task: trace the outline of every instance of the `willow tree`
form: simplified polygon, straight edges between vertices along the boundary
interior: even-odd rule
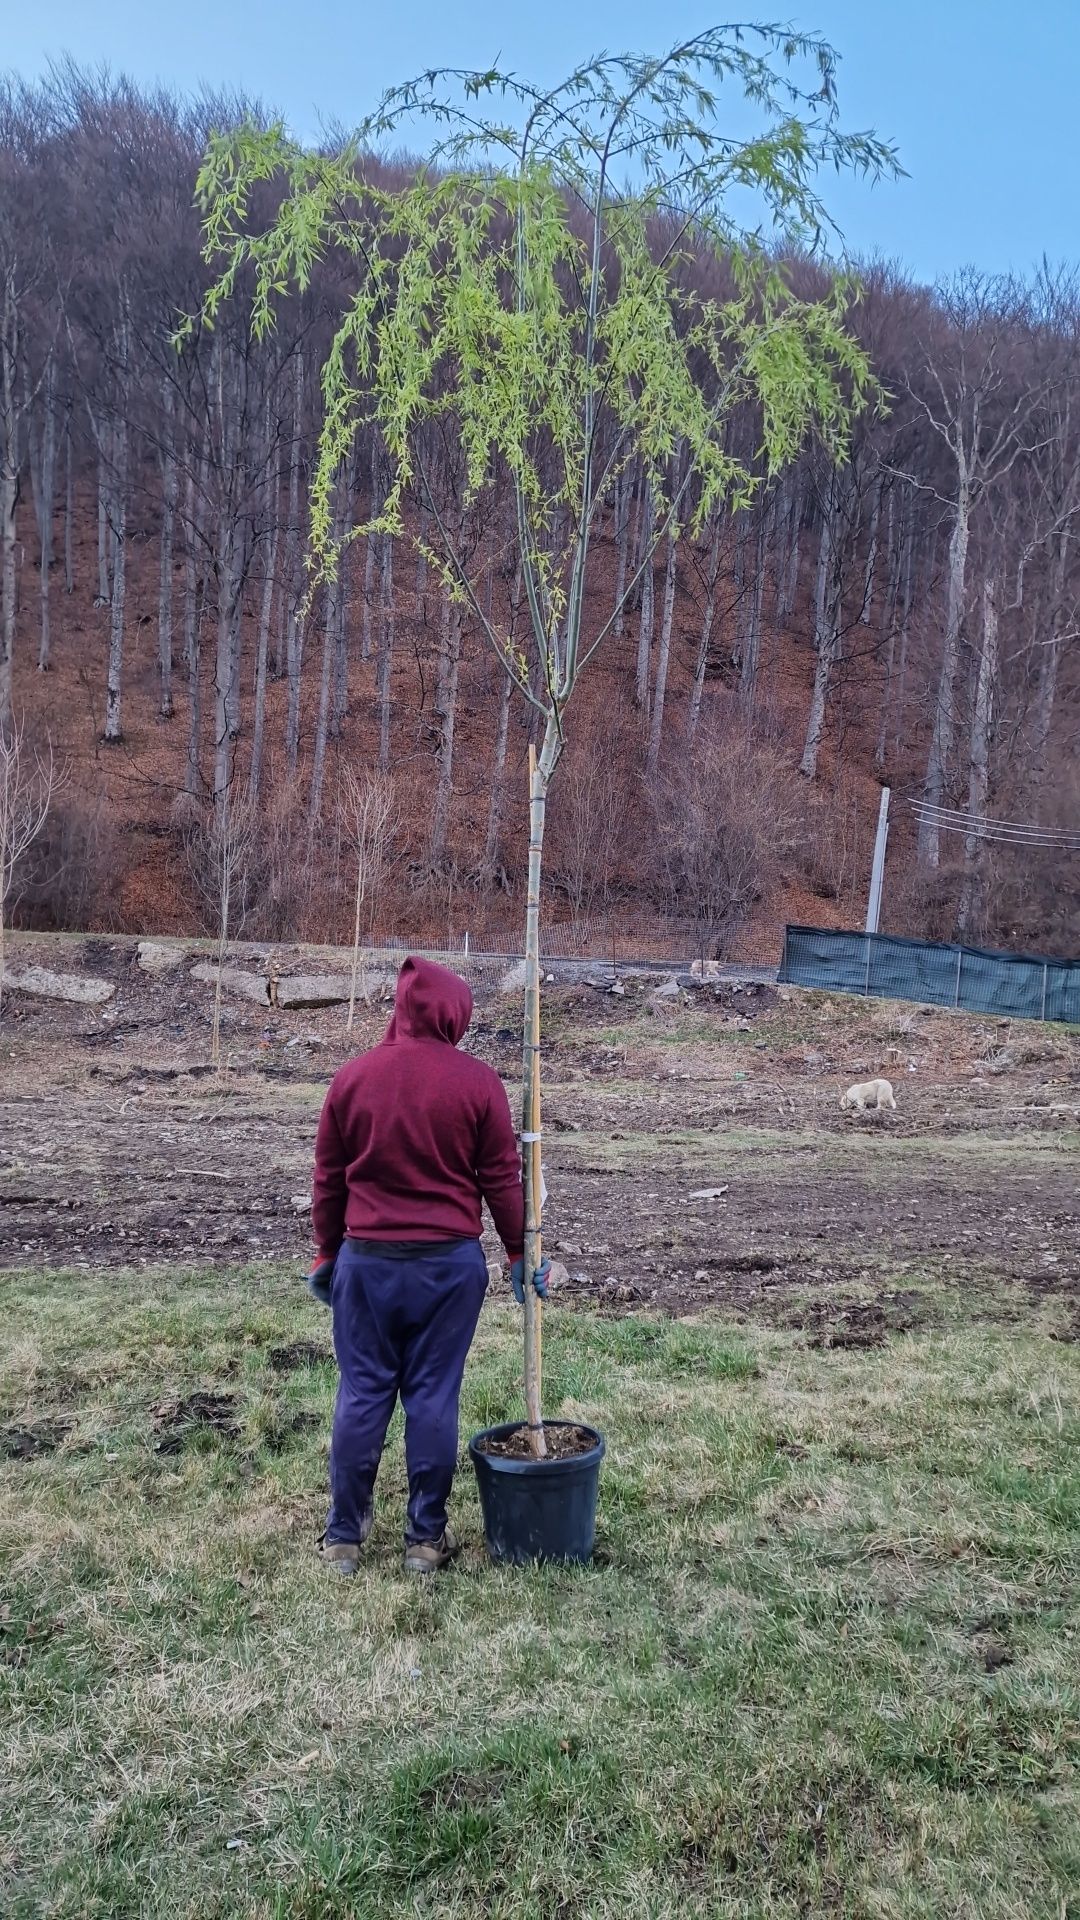
[[[495,651],[515,689],[541,713],[540,744],[531,783],[522,1131],[533,1132],[542,857],[546,796],[564,744],[567,714],[581,676],[665,540],[702,527],[722,502],[744,507],[759,484],[793,456],[811,431],[843,458],[853,411],[866,404],[873,379],[845,322],[856,288],[837,275],[821,299],[799,299],[783,273],[783,254],[818,249],[832,232],[816,183],[825,167],[879,175],[896,169],[892,151],[872,135],[843,133],[836,115],[834,52],[822,40],[769,26],[706,30],[661,56],[600,55],[549,91],[500,72],[433,71],[389,94],[339,150],[305,151],[280,128],[240,127],[212,140],[198,183],[213,278],[205,318],[236,297],[250,298],[256,334],[272,328],[277,302],[309,285],[318,262],[332,256],[344,299],[322,369],[323,417],[311,502],[311,577],[334,572],[334,481],[360,430],[378,430],[390,465],[389,487],[377,517],[353,533],[405,532],[410,501],[419,503],[433,561]],[[486,607],[429,468],[432,421],[459,439],[467,503],[480,512],[509,486],[515,504],[514,533],[529,616],[527,645],[509,637]],[[633,467],[653,502],[648,538],[615,608],[588,591],[597,527]],[[541,1451],[538,1302],[527,1289],[525,1351],[528,1418]],[[424,159],[388,170],[374,156],[418,133],[433,135]],[[538,1199],[527,1153],[527,1270],[539,1257]],[[761,441],[752,461],[737,451],[728,425],[751,410]],[[719,115],[730,107],[747,135],[726,131]]]

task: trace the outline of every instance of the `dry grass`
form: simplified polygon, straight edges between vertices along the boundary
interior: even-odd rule
[[[398,1568],[403,1466],[397,1437],[385,1466],[378,1525],[356,1582],[329,1585],[314,1560],[334,1378],[326,1324],[289,1278],[199,1274],[5,1276],[0,1285],[7,1340],[0,1372],[0,1430],[37,1436],[43,1451],[1,1463],[0,1860],[5,1914],[68,1920],[451,1915],[458,1920],[583,1920],[842,1915],[899,1920],[1063,1920],[1078,1913],[1080,1477],[1077,1352],[1040,1332],[949,1323],[864,1353],[813,1353],[794,1335],[721,1324],[550,1314],[549,1409],[599,1422],[608,1434],[598,1558],[590,1570],[495,1571],[483,1559],[472,1480],[463,1474],[456,1506],[469,1547],[460,1568],[435,1586],[408,1585]],[[518,1348],[512,1313],[489,1309],[469,1370],[464,1418],[475,1427],[515,1405]]]

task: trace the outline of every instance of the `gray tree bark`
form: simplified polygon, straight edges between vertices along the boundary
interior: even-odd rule
[[[178,483],[175,414],[175,391],[167,375],[162,388],[163,445],[162,454],[162,508],[160,537],[158,639],[160,696],[159,709],[162,718],[171,718],[174,712],[172,682],[173,656],[173,549]]]
[[[701,636],[699,644],[688,714],[688,737],[693,740],[699,723],[715,613],[716,592],[720,561],[720,517],[718,511],[714,516],[706,574],[706,595]]]
[[[462,641],[462,605],[444,592],[441,620],[439,664],[435,703],[439,732],[437,785],[431,836],[431,854],[433,862],[441,863],[445,857],[453,792],[453,772],[456,713]]]
[[[836,505],[836,481],[830,474],[819,552],[815,596],[815,675],[803,752],[798,771],[809,780],[816,776],[832,672],[839,654],[841,634],[842,556],[834,524]]]
[[[44,378],[43,397],[44,412],[41,451],[39,493],[40,571],[40,615],[41,619],[38,662],[38,671],[47,672],[51,662],[50,602],[51,569],[53,556],[56,435],[55,391],[55,358],[50,354]]]
[[[393,568],[393,538],[386,533],[383,537],[380,576],[380,620],[378,686],[380,725],[379,766],[382,771],[388,771],[390,764],[391,701],[392,689],[392,661],[394,637]]]
[[[69,399],[65,412],[65,505],[64,550],[65,592],[68,596],[74,591],[75,583],[74,558],[74,499],[73,410]]]
[[[980,646],[971,725],[967,813],[978,820],[985,817],[989,790],[990,754],[998,673],[999,625],[995,581],[989,576],[983,586]],[[965,837],[965,876],[958,912],[958,926],[961,933],[966,933],[978,924],[981,914],[983,841],[974,833]]]
[[[651,657],[654,617],[654,592],[653,559],[651,549],[654,515],[652,488],[646,484],[646,493],[642,516],[643,526],[642,553],[649,555],[642,578],[635,692],[636,703],[648,719],[651,675]]]
[[[0,729],[6,729],[12,720],[12,680],[17,583],[16,568],[16,506],[21,457],[20,434],[20,410],[17,388],[19,341],[18,310],[14,266],[5,272],[0,310]]]
[[[109,528],[111,545],[110,629],[106,688],[105,741],[116,745],[122,738],[122,692],[126,598],[126,524],[129,458],[130,340],[130,315],[126,291],[121,292],[121,316],[117,326],[115,353],[118,400],[113,434],[112,483],[110,494]]]
[[[649,778],[655,777],[661,749],[676,586],[677,531],[673,523],[669,534],[655,685],[653,697],[646,765]]]

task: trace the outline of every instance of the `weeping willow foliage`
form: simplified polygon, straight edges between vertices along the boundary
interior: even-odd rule
[[[841,132],[835,102],[835,55],[822,40],[773,28],[716,28],[659,57],[602,55],[546,93],[507,73],[431,72],[388,94],[352,138],[333,151],[305,151],[278,126],[245,125],[214,137],[197,181],[213,278],[203,312],[210,324],[224,302],[249,297],[255,334],[271,331],[278,301],[309,286],[317,264],[334,259],[346,290],[322,373],[324,412],[311,497],[310,561],[315,578],[335,567],[332,500],[336,477],[361,424],[378,428],[390,458],[390,488],[377,516],[353,532],[401,531],[405,496],[418,494],[434,515],[433,556],[456,595],[464,597],[522,693],[541,704],[560,742],[563,711],[582,666],[615,621],[584,634],[585,584],[595,520],[629,461],[643,465],[656,501],[651,547],[685,524],[694,532],[721,500],[738,507],[815,432],[841,459],[854,413],[876,394],[870,367],[845,323],[858,287],[837,273],[823,299],[798,299],[777,262],[781,248],[818,249],[832,232],[816,185],[823,168],[851,168],[874,177],[895,170],[893,150],[872,135]],[[543,693],[530,692],[529,660],[494,629],[474,591],[428,470],[433,422],[449,422],[463,458],[465,504],[510,481],[534,646],[543,664]],[[372,156],[420,124],[435,133],[426,159],[388,178]],[[734,451],[729,426],[751,404],[762,438],[753,460]],[[705,298],[688,266],[711,254],[723,262],[725,297]],[[744,138],[722,131],[721,111],[760,123]],[[737,220],[734,206],[749,206],[758,224]],[[275,211],[260,225],[252,209],[268,203]]]

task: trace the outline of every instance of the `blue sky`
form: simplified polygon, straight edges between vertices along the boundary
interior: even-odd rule
[[[1076,137],[1080,74],[1080,0],[808,0],[790,10],[767,1],[735,10],[735,17],[787,20],[823,32],[841,52],[841,112],[848,128],[870,127],[896,141],[909,179],[872,189],[857,181],[827,182],[827,199],[853,252],[897,258],[918,279],[933,280],[971,264],[989,271],[1025,270],[1046,254],[1056,263],[1080,256],[1080,176]],[[30,78],[61,54],[183,89],[235,87],[282,111],[300,135],[313,135],[326,120],[350,123],[360,118],[384,87],[430,65],[508,66],[539,80],[556,80],[584,56],[601,49],[658,48],[716,18],[709,4],[644,5],[643,0],[440,0],[359,0],[192,0],[150,7],[142,0],[46,0],[43,5],[12,7],[0,43],[2,63]]]

